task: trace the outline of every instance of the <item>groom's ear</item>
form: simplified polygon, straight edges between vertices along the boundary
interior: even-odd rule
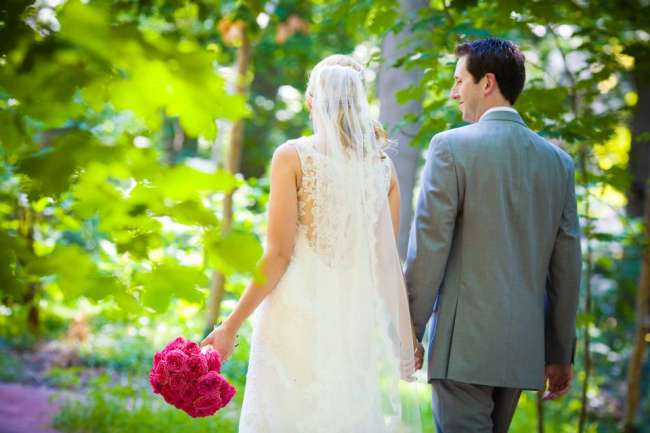
[[[483,80],[484,82],[483,87],[483,91],[485,96],[489,96],[496,91],[500,91],[498,85],[495,74],[493,73],[489,72],[484,75]]]

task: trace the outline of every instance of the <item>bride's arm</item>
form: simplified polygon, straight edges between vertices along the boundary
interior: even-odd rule
[[[268,205],[267,247],[259,264],[259,268],[263,277],[263,281],[259,282],[252,280],[245,290],[233,311],[228,318],[202,341],[201,345],[210,344],[219,352],[223,360],[229,357],[233,349],[234,339],[236,334],[243,323],[254,311],[267,295],[273,290],[288,266],[294,247],[298,214],[297,206],[297,182],[300,164],[296,149],[287,143],[276,149],[271,162],[270,185],[270,195]]]
[[[391,159],[391,179],[389,193],[389,202],[394,233],[395,241],[399,243],[400,219],[400,204],[401,198],[399,185],[395,167]]]
[[[401,198],[399,185],[395,167],[391,159],[391,180],[389,192],[389,202],[393,227],[395,241],[399,244],[400,218],[400,206]],[[424,352],[424,348],[417,338],[412,321],[411,319],[412,340],[414,349],[415,365],[416,371],[423,367]]]

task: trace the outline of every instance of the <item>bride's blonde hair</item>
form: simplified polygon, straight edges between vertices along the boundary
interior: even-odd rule
[[[353,139],[350,133],[350,126],[346,117],[346,111],[353,109],[357,111],[362,109],[357,103],[363,97],[367,103],[366,83],[365,78],[366,70],[362,64],[351,55],[334,54],[327,57],[320,61],[313,69],[310,76],[307,88],[307,96],[313,98],[316,84],[316,77],[321,80],[326,80],[327,75],[321,73],[325,68],[332,67],[338,67],[349,68],[355,72],[354,76],[360,80],[362,86],[358,87],[351,85],[346,88],[350,91],[349,98],[339,101],[340,109],[336,110],[335,126],[341,143],[346,147],[351,146]],[[370,119],[374,133],[375,138],[383,150],[390,142],[387,133],[379,121],[375,119]],[[355,94],[360,88],[363,94]],[[318,84],[325,86],[322,82]]]

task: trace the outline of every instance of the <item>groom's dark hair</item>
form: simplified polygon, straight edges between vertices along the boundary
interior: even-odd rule
[[[459,44],[454,51],[458,57],[467,56],[466,65],[467,69],[472,76],[475,83],[482,79],[485,74],[494,73],[499,88],[504,97],[513,105],[523,89],[525,77],[524,55],[515,43],[497,38],[488,38]]]

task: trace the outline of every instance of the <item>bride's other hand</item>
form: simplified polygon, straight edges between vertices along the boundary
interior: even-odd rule
[[[220,325],[213,330],[209,335],[202,340],[200,344],[201,346],[210,345],[219,353],[222,363],[226,361],[231,355],[234,350],[235,345],[236,333],[229,329],[223,325]]]

